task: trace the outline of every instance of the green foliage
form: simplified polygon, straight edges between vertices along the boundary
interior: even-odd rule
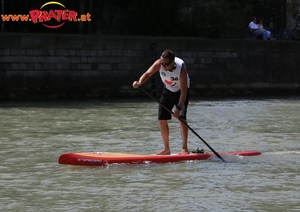
[[[192,26],[191,24],[192,31],[192,35],[195,36],[209,38],[218,38],[222,36],[223,32],[223,30],[227,28],[227,24],[229,19],[229,15],[227,11],[220,7],[216,7],[210,6],[211,7],[198,6],[200,7],[195,7],[194,10],[192,17]]]
[[[182,0],[166,0],[162,1],[158,0],[149,0],[145,1],[137,0],[133,0],[131,3],[132,12],[129,13],[128,24],[129,34],[136,35],[164,36],[176,35],[180,35],[180,30],[181,24],[179,16],[179,11],[181,4]]]

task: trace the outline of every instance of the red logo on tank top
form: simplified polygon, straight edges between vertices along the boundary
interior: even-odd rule
[[[176,82],[172,82],[172,81],[165,80],[164,82],[166,82],[164,83],[170,86],[175,86],[176,84]]]

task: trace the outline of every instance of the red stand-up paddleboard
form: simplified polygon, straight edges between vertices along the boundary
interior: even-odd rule
[[[206,160],[215,155],[212,153],[193,153],[186,155],[180,155],[176,154],[168,155],[147,155],[126,153],[112,152],[89,152],[73,153],[69,152],[61,155],[58,160],[58,164],[74,165],[91,166],[104,166],[110,164],[118,164],[122,163],[129,164],[157,163],[164,163],[185,161],[198,160]],[[226,152],[220,152],[219,155],[229,155],[250,156],[254,156],[259,155],[262,153],[256,150],[246,150],[248,151]]]

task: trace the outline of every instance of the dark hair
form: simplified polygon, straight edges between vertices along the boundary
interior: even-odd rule
[[[256,19],[257,18],[253,16],[252,19],[252,21]]]
[[[261,18],[257,18],[257,23],[263,22],[262,21],[262,19]]]
[[[161,56],[163,58],[167,58],[171,60],[172,61],[174,61],[175,57],[174,53],[170,50],[164,50]]]

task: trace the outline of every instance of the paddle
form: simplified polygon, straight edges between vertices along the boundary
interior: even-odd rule
[[[190,130],[207,146],[216,156],[224,162],[226,162],[210,145],[199,135],[181,118],[179,117],[178,119]],[[157,99],[147,92],[140,86],[138,88],[151,98],[154,100],[170,113],[173,114],[173,111],[172,111],[167,108]]]

